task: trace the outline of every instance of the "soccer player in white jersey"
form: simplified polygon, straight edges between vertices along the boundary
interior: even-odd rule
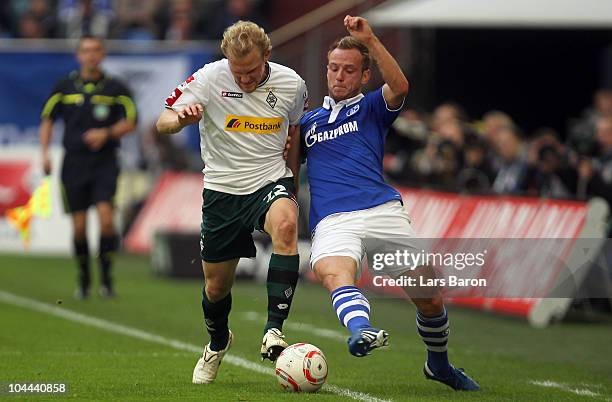
[[[310,228],[313,234],[311,257],[311,264],[317,277],[331,294],[333,306],[341,323],[352,332],[347,344],[351,354],[363,357],[374,349],[388,345],[388,332],[371,326],[369,318],[370,304],[355,285],[365,251],[371,254],[377,251],[368,247],[368,240],[377,239],[386,247],[399,239],[399,243],[391,244],[413,252],[421,252],[421,246],[411,226],[408,216],[401,203],[401,196],[395,189],[384,182],[382,170],[385,137],[388,129],[399,113],[409,89],[409,84],[400,67],[372,31],[367,21],[360,17],[345,16],[344,23],[350,35],[334,43],[328,53],[327,77],[328,93],[322,106],[305,114],[300,123],[302,146],[306,154],[311,195]],[[417,307],[417,322],[418,332],[427,346],[428,356],[424,368],[426,378],[441,382],[457,390],[476,390],[480,387],[460,369],[456,369],[449,363],[447,355],[448,317],[439,291],[429,294],[409,295]],[[385,84],[377,90],[362,95],[362,87],[370,79],[372,58],[377,64]],[[408,267],[398,266],[383,272],[392,277],[406,276]]]
[[[202,300],[205,324],[211,338],[193,372],[193,383],[209,383],[215,379],[222,359],[232,343],[233,335],[228,326],[228,318],[231,307],[231,292],[237,264],[241,257],[254,257],[256,251],[251,233],[255,228],[271,236],[273,247],[267,278],[268,316],[261,348],[262,357],[274,361],[287,344],[282,333],[282,324],[288,315],[298,279],[299,259],[297,249],[297,213],[295,173],[299,167],[299,155],[291,155],[286,163],[282,156],[289,131],[295,131],[307,106],[307,90],[304,82],[297,73],[286,67],[269,61],[272,45],[264,30],[252,22],[239,21],[225,30],[220,48],[226,58],[207,64],[175,89],[166,102],[166,108],[158,118],[157,129],[162,134],[176,133],[189,124],[199,123],[204,179],[201,236],[201,254],[205,283]]]

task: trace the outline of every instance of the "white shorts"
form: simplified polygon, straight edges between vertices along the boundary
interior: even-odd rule
[[[410,219],[408,214],[400,202],[395,200],[369,209],[333,214],[320,221],[316,227],[312,239],[310,264],[313,269],[317,261],[325,257],[336,256],[345,256],[353,258],[357,264],[360,269],[363,258],[367,255],[371,256],[380,253],[388,253],[399,250],[418,253],[425,249],[424,244],[416,235],[411,225]],[[405,272],[410,267],[402,266],[387,266],[377,272],[396,277]]]

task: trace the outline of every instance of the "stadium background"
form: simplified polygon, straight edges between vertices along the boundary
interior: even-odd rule
[[[325,56],[328,43],[344,34],[341,18],[347,13],[371,16],[377,33],[399,61],[412,85],[406,108],[390,133],[384,167],[389,180],[400,188],[421,232],[433,237],[462,236],[459,221],[478,215],[486,224],[497,223],[505,212],[510,217],[493,232],[471,233],[480,237],[580,237],[608,237],[607,211],[600,210],[595,227],[585,230],[591,199],[612,200],[612,133],[597,133],[597,119],[612,115],[612,7],[568,0],[517,2],[511,15],[503,16],[503,2],[467,1],[462,13],[440,0],[428,0],[436,19],[424,14],[417,1],[316,1],[306,2],[218,0],[91,1],[91,19],[109,43],[104,69],[126,80],[135,94],[140,117],[137,133],[123,139],[121,151],[123,170],[119,189],[117,219],[125,239],[117,267],[119,299],[111,301],[93,300],[81,305],[70,299],[75,271],[70,257],[70,227],[60,208],[57,186],[51,186],[54,199],[52,217],[32,220],[30,248],[25,252],[18,231],[0,217],[0,318],[3,322],[0,382],[64,379],[72,384],[74,398],[147,398],[156,393],[133,384],[154,382],[143,373],[134,373],[135,380],[114,378],[113,372],[105,373],[98,388],[79,371],[98,371],[103,361],[117,360],[142,370],[155,376],[172,370],[172,375],[152,387],[170,389],[160,397],[199,395],[185,380],[194,350],[184,347],[178,357],[162,342],[152,346],[140,338],[104,344],[104,328],[88,338],[80,320],[66,321],[59,311],[73,311],[197,345],[202,341],[198,294],[199,281],[175,281],[166,275],[198,277],[197,246],[201,180],[197,130],[193,128],[169,139],[156,137],[153,125],[167,94],[196,68],[218,57],[218,40],[223,27],[240,18],[254,20],[267,28],[274,42],[273,59],[297,69],[309,86],[312,107],[318,105],[325,93]],[[611,399],[612,391],[610,304],[611,274],[607,248],[598,243],[592,280],[604,285],[594,293],[584,290],[546,312],[547,329],[530,329],[526,319],[535,304],[528,300],[511,304],[472,299],[474,310],[452,309],[457,356],[490,389],[480,398],[490,400]],[[25,203],[42,178],[37,132],[40,110],[55,81],[76,67],[73,41],[85,28],[80,1],[12,0],[0,4],[0,212]],[[327,353],[334,374],[329,382],[367,398],[440,400],[454,397],[418,378],[422,349],[412,331],[412,312],[392,296],[371,295],[383,321],[402,336],[394,337],[396,351],[411,355],[409,364],[384,353],[372,358],[373,368],[382,370],[387,364],[408,376],[405,388],[388,387],[392,379],[350,380],[367,372],[367,363],[349,361],[340,340],[343,336],[321,290],[303,281],[295,313],[294,340],[316,343]],[[264,279],[269,245],[260,238],[258,260],[241,262],[235,327],[247,333],[257,332],[263,310],[261,285],[251,285]],[[215,390],[225,399],[263,400],[274,384],[262,374],[253,381],[240,358],[255,359],[246,342],[237,348],[235,365],[226,368],[253,393],[249,396],[221,381]],[[552,226],[525,232],[510,223],[527,208]],[[557,208],[578,222],[579,232],[558,231],[555,225]],[[514,187],[495,184],[508,166],[520,167]],[[58,123],[54,137],[54,166],[59,166],[61,129]],[[487,372],[489,360],[509,378],[506,382]],[[41,326],[47,328],[50,340],[44,343],[31,335]],[[302,229],[301,254],[306,262],[309,248],[308,234]],[[97,223],[92,213],[89,229],[91,244],[96,247]],[[61,355],[75,366],[61,369],[49,363]],[[185,310],[172,320],[174,330],[158,324],[178,310]],[[394,20],[381,13],[393,6],[407,6],[404,13],[393,9]],[[303,212],[307,212],[307,182],[300,196]],[[572,367],[563,375],[554,370],[562,361]],[[480,310],[507,312],[515,318],[491,315]],[[136,350],[141,364],[129,363],[131,350]],[[381,84],[376,73],[369,89]],[[47,369],[34,372],[33,367],[42,363]],[[161,352],[164,363],[150,357]],[[512,384],[525,388],[513,394]],[[487,351],[472,345],[477,339]],[[508,346],[503,348],[483,333]],[[397,314],[407,318],[395,324]],[[338,397],[330,387],[328,398]],[[114,330],[117,340],[126,335]]]

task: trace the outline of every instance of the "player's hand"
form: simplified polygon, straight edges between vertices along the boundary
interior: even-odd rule
[[[44,153],[42,157],[42,165],[43,171],[46,176],[51,174],[52,167],[50,158],[48,154],[49,153]]]
[[[291,147],[291,139],[292,139],[291,135],[288,135],[286,140],[285,147],[283,153],[283,159],[286,161],[288,157],[289,151]]]
[[[366,44],[375,37],[373,32],[367,20],[361,17],[356,17],[348,15],[344,19],[344,24],[349,34],[356,39],[365,44]]]
[[[203,115],[203,111],[204,109],[202,105],[198,104],[190,104],[182,108],[178,113],[178,120],[180,125],[184,126],[196,123],[200,121]]]
[[[110,136],[109,128],[95,128],[87,130],[83,135],[83,140],[88,147],[89,148],[94,151],[98,151],[108,140]]]

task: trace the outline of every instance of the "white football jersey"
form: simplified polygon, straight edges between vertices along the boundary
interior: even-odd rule
[[[253,193],[267,184],[292,175],[283,156],[289,125],[298,125],[301,117],[307,108],[308,95],[304,80],[292,69],[269,61],[268,77],[251,93],[242,92],[231,73],[227,59],[223,59],[204,66],[176,88],[166,100],[165,107],[178,112],[185,105],[198,103],[204,106],[204,114],[199,124],[201,155],[204,162],[204,187],[212,190],[241,195]]]

